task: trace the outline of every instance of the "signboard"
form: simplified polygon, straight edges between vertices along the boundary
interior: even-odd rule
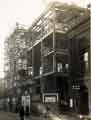
[[[43,93],[43,103],[57,103],[58,101],[58,93]]]

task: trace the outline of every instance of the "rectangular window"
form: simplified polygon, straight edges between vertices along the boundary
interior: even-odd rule
[[[58,63],[57,67],[57,71],[60,72],[62,72],[63,66],[62,68],[62,63]]]
[[[89,53],[86,49],[86,51],[82,51],[82,54],[80,56],[80,72],[84,74],[84,73],[88,73],[89,71]]]
[[[84,61],[87,62],[88,62],[88,52],[84,53]]]
[[[84,60],[85,72],[88,72],[89,68],[88,57],[88,52],[85,52],[84,55]]]
[[[69,64],[65,64],[65,68],[68,73],[69,70]]]

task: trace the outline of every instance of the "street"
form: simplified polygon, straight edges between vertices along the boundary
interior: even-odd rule
[[[17,120],[17,116],[18,118],[17,114],[14,114],[7,112],[0,111],[0,120]]]
[[[33,116],[28,119],[29,120],[79,120],[79,119],[72,116],[64,115],[60,115],[58,116],[51,113],[50,114],[48,118],[45,118],[41,116],[42,117],[38,116]],[[0,111],[0,120],[20,120],[18,114],[7,112]]]
[[[0,120],[20,120],[19,117],[19,115],[15,113],[6,112],[0,111]],[[43,120],[43,118],[42,117],[38,117],[37,115],[37,117],[33,116],[28,119],[29,120]]]
[[[29,119],[28,120],[78,120],[83,117],[87,117],[91,115],[91,87],[90,64],[90,48],[91,44],[90,35],[90,14],[91,8],[90,2],[91,0],[87,0],[88,2],[85,6],[81,6],[80,2],[74,4],[74,0],[70,0],[66,1],[68,3],[61,3],[61,0],[48,0],[51,1],[44,5],[40,4],[43,1],[49,1],[47,0],[28,0],[28,2],[25,1],[21,3],[20,0],[14,0],[14,2],[11,0],[2,0],[0,8],[3,8],[0,15],[7,15],[5,17],[1,16],[3,24],[2,23],[0,27],[2,32],[0,38],[2,35],[6,35],[1,38],[1,48],[0,53],[3,49],[3,60],[0,59],[3,63],[0,67],[0,73],[4,73],[0,75],[0,110],[11,111],[13,113],[7,112],[0,112],[0,120],[20,120],[19,115],[21,116],[28,115]],[[9,29],[4,28],[4,26],[8,26],[11,30],[7,31]],[[8,15],[11,18],[16,18],[14,19],[8,19]],[[75,0],[77,1],[87,1],[85,0]],[[19,114],[14,114],[15,112],[19,112]],[[10,3],[7,5],[6,1]],[[1,13],[5,11],[6,14]],[[9,25],[13,23],[14,26]],[[27,120],[25,117],[24,120]],[[44,6],[44,8],[41,7]]]

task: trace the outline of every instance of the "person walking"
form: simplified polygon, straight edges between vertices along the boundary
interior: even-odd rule
[[[22,106],[20,106],[19,112],[20,120],[24,120],[24,107]]]
[[[25,120],[29,120],[29,116],[30,114],[29,110],[29,106],[26,106],[25,115]]]

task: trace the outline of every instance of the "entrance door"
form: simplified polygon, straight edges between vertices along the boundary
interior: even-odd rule
[[[88,89],[84,86],[82,86],[80,92],[80,99],[81,97],[80,102],[80,110],[81,114],[85,115],[89,114],[88,101]]]
[[[57,90],[59,94],[59,107],[61,111],[65,111],[68,110],[69,103],[68,99],[69,101],[68,96],[68,92],[69,92],[68,88],[68,84],[67,79],[59,77],[57,79]]]

